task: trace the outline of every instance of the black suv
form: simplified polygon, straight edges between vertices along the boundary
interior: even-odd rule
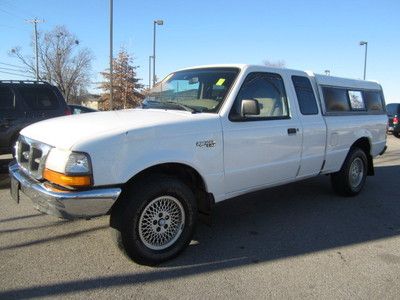
[[[391,103],[386,105],[387,112],[388,116],[388,132],[392,132],[394,136],[399,137],[400,137],[400,125],[399,121],[400,115],[400,103]]]
[[[69,115],[71,113],[61,93],[57,87],[53,86],[46,82],[38,81],[10,81],[0,80],[0,154],[13,153],[13,147],[18,137],[20,130],[28,125],[42,120],[64,115]]]

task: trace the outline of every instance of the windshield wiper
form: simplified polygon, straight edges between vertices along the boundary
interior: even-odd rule
[[[198,111],[191,107],[177,102],[171,101],[167,101],[164,103],[172,104],[177,106],[183,109],[192,113],[194,113],[198,112]]]
[[[171,101],[156,101],[152,100],[145,103],[144,104],[143,102],[142,107],[151,107],[153,103],[154,104],[164,106],[175,106],[180,108],[184,110],[189,112],[194,113],[201,112],[191,107],[177,102]]]

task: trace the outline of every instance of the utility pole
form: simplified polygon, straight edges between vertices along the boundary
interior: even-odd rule
[[[113,110],[113,0],[110,0],[110,63],[109,61],[110,65],[110,110]]]
[[[25,20],[28,22],[34,25],[35,43],[35,48],[36,66],[36,80],[39,81],[39,68],[38,51],[38,36],[37,25],[38,23],[42,23],[45,21],[43,20],[39,20],[37,18],[30,20]]]

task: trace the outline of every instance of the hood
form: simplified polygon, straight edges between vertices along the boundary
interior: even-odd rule
[[[33,124],[25,128],[21,131],[21,135],[46,144],[63,149],[69,149],[75,144],[81,141],[108,134],[116,134],[141,128],[152,127],[162,125],[183,123],[206,114],[191,114],[190,112],[174,110],[146,109],[133,109],[129,110],[102,112],[98,112],[74,115],[61,117],[50,119]]]

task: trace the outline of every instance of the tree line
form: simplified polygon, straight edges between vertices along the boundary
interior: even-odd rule
[[[91,84],[92,72],[92,63],[94,59],[94,55],[90,49],[82,47],[77,37],[64,26],[56,26],[53,30],[46,32],[39,32],[38,43],[38,54],[40,70],[39,75],[39,79],[50,83],[58,87],[63,95],[67,103],[76,104],[81,104],[83,98],[89,94],[88,89]],[[133,64],[134,60],[132,55],[128,53],[126,49],[122,47],[113,61],[113,109],[120,109],[131,108],[139,106],[144,97],[143,83],[141,84],[136,72],[139,67]],[[98,83],[98,89],[101,90],[100,95],[99,108],[103,110],[110,110],[110,90],[111,90],[109,69],[105,69],[101,74],[103,78],[102,82]],[[35,62],[35,56],[31,54],[27,54],[23,52],[21,47],[15,47],[10,51],[10,55],[18,59],[26,68],[27,73],[34,76],[36,75]],[[285,68],[286,64],[283,60],[274,61],[266,60],[262,63],[268,67]],[[31,46],[35,48],[33,40]]]
[[[67,102],[73,104],[80,104],[82,99],[89,94],[88,90],[92,83],[92,63],[94,59],[94,55],[90,49],[82,47],[77,37],[64,26],[57,26],[53,30],[45,32],[39,32],[38,41],[39,80],[46,81],[58,87]],[[133,64],[133,56],[128,53],[126,49],[122,47],[113,61],[113,109],[119,109],[130,108],[138,106],[141,102],[143,98],[142,91],[144,86],[141,84],[136,71],[139,66]],[[10,51],[10,55],[20,61],[24,66],[28,74],[36,76],[36,63],[34,55],[23,52],[21,47],[17,46]],[[101,98],[99,102],[101,109],[106,110],[110,109],[110,76],[109,68],[100,73],[104,80],[98,84]],[[33,50],[35,46],[33,41],[31,44]]]

